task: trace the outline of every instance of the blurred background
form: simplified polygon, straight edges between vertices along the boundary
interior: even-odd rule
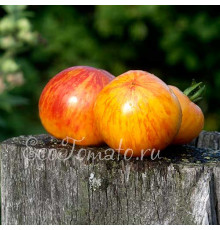
[[[45,133],[38,116],[38,100],[43,88],[50,78],[65,68],[76,65],[87,65],[105,69],[116,76],[131,69],[139,69],[148,71],[158,76],[168,84],[177,85],[182,91],[189,86],[194,78],[197,82],[202,81],[207,85],[203,100],[199,104],[205,114],[205,130],[220,130],[220,8],[216,6],[0,6],[0,141],[10,137],[20,135]]]

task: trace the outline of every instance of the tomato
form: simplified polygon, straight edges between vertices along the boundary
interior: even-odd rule
[[[62,139],[67,137],[71,138],[68,142],[74,142],[74,140],[80,140],[75,143],[81,145],[97,145],[103,142],[102,138],[95,125],[93,109],[97,96],[104,86],[114,79],[114,76],[106,71],[86,66],[76,66],[64,70],[51,79],[42,92],[39,103],[39,113],[42,124],[49,133],[58,138]]]
[[[180,103],[182,111],[182,120],[180,129],[178,133],[173,142],[173,144],[185,144],[190,142],[199,135],[204,126],[204,116],[202,111],[199,106],[192,102],[188,96],[187,96],[175,86],[169,86],[177,97]]]
[[[145,71],[133,70],[135,71],[129,71],[116,78],[106,86],[103,89],[98,96],[94,107],[95,119],[98,128],[104,140],[110,147],[127,156],[133,156],[150,155],[153,149],[158,150],[164,149],[166,147],[172,142],[178,131],[181,123],[181,108],[178,100],[174,94],[164,82],[157,77]]]

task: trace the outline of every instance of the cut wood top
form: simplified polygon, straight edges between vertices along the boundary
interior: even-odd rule
[[[160,152],[157,156],[157,151],[150,157],[145,157],[142,159],[134,157],[133,158],[125,157],[121,155],[116,152],[113,154],[111,149],[106,145],[99,147],[93,147],[75,146],[68,144],[49,135],[45,134],[38,135],[32,136],[25,136],[15,137],[2,142],[2,147],[7,146],[13,145],[22,147],[27,149],[24,152],[25,157],[30,159],[36,157],[41,160],[58,158],[65,161],[71,157],[75,157],[80,158],[85,164],[96,163],[105,160],[114,163],[118,161],[140,162],[145,162],[151,166],[155,166],[165,164],[165,165],[171,163],[176,164],[189,165],[191,166],[201,164],[208,164],[212,163],[216,164],[220,162],[220,132],[212,132],[202,131],[199,136],[193,142],[188,145],[176,146],[171,146]],[[38,151],[30,151],[33,149],[38,149]],[[158,156],[161,158],[159,160]]]

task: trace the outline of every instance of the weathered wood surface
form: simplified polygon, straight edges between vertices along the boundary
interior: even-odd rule
[[[47,135],[41,135],[29,137],[22,136],[4,141],[1,145],[1,182],[2,204],[2,224],[219,224],[220,216],[220,132],[202,132],[199,137],[191,145],[168,148],[160,154],[161,159],[152,160],[148,158],[125,160],[115,154],[115,160],[106,160],[104,152],[107,147],[95,148],[86,148],[86,154],[77,147],[71,153],[72,145],[63,146],[62,142]],[[92,160],[89,150],[103,158]]]

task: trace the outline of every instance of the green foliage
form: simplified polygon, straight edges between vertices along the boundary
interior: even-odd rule
[[[89,65],[105,69],[116,76],[130,69],[142,69],[153,73],[163,79],[166,83],[175,85],[182,90],[188,87],[194,78],[197,82],[203,81],[206,85],[206,91],[200,104],[205,114],[207,130],[220,130],[220,124],[219,118],[220,112],[219,94],[220,88],[220,72],[219,68],[220,54],[219,50],[220,28],[220,18],[217,6],[86,6],[31,6],[27,8],[23,6],[5,6],[4,11],[0,12],[3,16],[0,23],[1,39],[1,54],[0,68],[1,74],[22,74],[23,82],[10,88],[5,76],[3,84],[0,77],[0,89],[4,83],[4,100],[0,90],[0,122],[2,139],[13,135],[44,132],[38,117],[38,110],[37,105],[40,94],[47,81],[57,73],[65,68],[76,65]],[[39,37],[35,32],[31,32],[33,27],[38,32]],[[11,98],[5,99],[10,92]],[[17,75],[17,82],[22,78]],[[10,105],[10,110],[6,104]]]
[[[12,91],[17,87],[21,86],[25,83],[23,68],[22,64],[20,62],[20,53],[25,52],[30,49],[30,46],[35,45],[37,41],[37,34],[31,31],[31,23],[27,17],[29,13],[26,10],[26,6],[2,6],[6,13],[0,21],[0,46],[1,50],[0,63],[0,127],[3,135],[0,139],[4,139],[5,133],[10,133],[8,129],[10,125],[8,123],[10,119],[11,113],[14,113],[14,108],[20,106],[28,104],[28,99],[20,95],[13,95]],[[12,126],[12,131],[17,128]]]

